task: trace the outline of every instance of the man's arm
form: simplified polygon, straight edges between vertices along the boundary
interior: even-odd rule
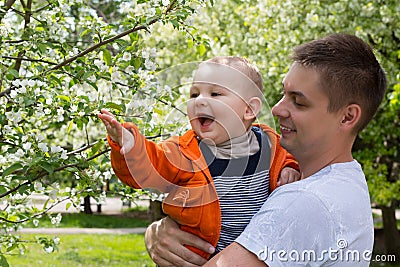
[[[214,266],[222,267],[240,266],[264,267],[268,267],[263,261],[259,260],[257,256],[251,252],[246,249],[238,243],[234,242],[223,250],[223,251],[219,253],[215,256],[203,266],[213,267]]]
[[[180,230],[177,223],[168,217],[167,217],[159,221],[152,223],[147,229],[145,235],[145,243],[149,254],[153,261],[161,267],[171,266],[192,267],[201,266],[207,262],[204,258],[186,248],[184,245],[189,245],[200,249],[211,254],[215,251],[214,247],[200,238],[187,232]]]

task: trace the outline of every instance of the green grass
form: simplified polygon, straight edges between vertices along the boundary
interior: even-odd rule
[[[107,215],[95,214],[73,213],[68,213],[62,214],[62,218],[61,222],[58,227],[72,228],[127,228],[144,227],[148,226],[150,223],[144,211],[141,213],[136,213],[136,215],[131,213],[127,213],[122,215]],[[48,217],[43,217],[45,218],[40,219],[38,227],[55,227],[51,222]],[[24,227],[27,228],[35,228],[31,222]]]
[[[147,253],[144,244],[144,236],[132,234],[126,235],[84,235],[57,235],[61,239],[58,251],[50,254],[45,253],[39,244],[28,244],[28,249],[24,255],[11,256],[7,256],[10,267],[24,267],[28,266],[33,267],[77,267],[81,266],[88,267],[101,267],[105,266],[109,267],[132,266],[136,267],[143,266],[156,266],[152,262]],[[29,234],[25,234],[22,237],[33,241],[37,235]],[[54,236],[44,235],[39,235],[52,238]]]

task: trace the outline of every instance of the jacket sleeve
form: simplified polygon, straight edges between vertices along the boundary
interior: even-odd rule
[[[108,136],[108,141],[111,148],[110,158],[112,167],[116,175],[122,182],[131,187],[136,188],[153,188],[167,193],[169,187],[176,177],[180,170],[181,154],[179,150],[178,144],[171,142],[167,142],[159,144],[148,140],[142,135],[134,124],[130,123],[124,123],[123,127],[129,130],[135,136],[135,143],[133,148],[125,155],[121,155],[120,151],[121,147]]]
[[[280,145],[279,141],[280,137],[275,132],[275,137],[272,143],[273,158],[272,163],[270,169],[270,192],[272,192],[277,186],[277,182],[279,178],[280,174],[280,173],[284,167],[289,167],[294,169],[299,170],[299,166],[293,155],[292,155],[288,152],[282,147]]]

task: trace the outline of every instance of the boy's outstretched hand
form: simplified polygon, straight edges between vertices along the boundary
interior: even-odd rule
[[[124,155],[125,154],[127,153],[133,148],[135,139],[134,138],[133,134],[123,127],[122,124],[117,121],[112,113],[108,112],[106,109],[101,109],[101,113],[98,116],[104,124],[106,128],[108,134],[113,141],[118,143],[121,147],[120,153]]]
[[[277,186],[279,186],[294,182],[300,180],[301,178],[300,172],[295,169],[288,167],[284,167],[281,172],[277,184]]]

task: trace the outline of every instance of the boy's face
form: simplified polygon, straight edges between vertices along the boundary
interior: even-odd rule
[[[194,76],[194,80],[190,92],[190,98],[187,110],[192,128],[201,139],[206,142],[212,144],[219,144],[235,137],[243,135],[251,124],[251,120],[248,119],[249,107],[247,103],[250,95],[247,92],[246,83],[249,83],[248,78],[232,68],[225,66],[201,65]]]
[[[329,99],[325,93],[321,90],[319,81],[320,77],[319,73],[315,70],[310,68],[306,68],[299,64],[294,63],[287,74],[283,82],[284,91],[283,98],[273,107],[272,111],[273,115],[277,117],[279,121],[281,133],[281,138],[280,142],[283,147],[294,155],[298,159],[315,155],[328,155],[334,148],[340,132],[338,131],[341,118],[338,113],[332,113],[328,112]]]

